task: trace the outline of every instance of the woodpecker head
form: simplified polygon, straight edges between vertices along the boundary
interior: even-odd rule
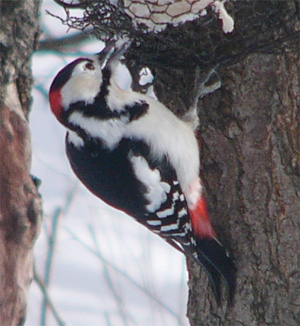
[[[49,98],[51,109],[55,116],[62,124],[67,125],[68,110],[72,104],[81,103],[81,107],[91,105],[94,103],[95,99],[100,92],[105,83],[109,83],[115,68],[119,62],[120,58],[126,50],[130,44],[128,39],[121,39],[121,40],[109,42],[105,48],[99,53],[95,55],[83,57],[75,60],[62,69],[57,75],[51,85],[49,93]]]

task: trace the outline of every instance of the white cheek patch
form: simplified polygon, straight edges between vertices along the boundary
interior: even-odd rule
[[[160,208],[161,204],[167,200],[167,193],[169,193],[171,188],[170,185],[165,182],[161,181],[160,172],[156,169],[151,169],[148,163],[144,157],[140,156],[134,156],[130,157],[136,177],[146,186],[147,192],[144,197],[150,202],[146,207],[149,212],[154,212]]]
[[[62,87],[61,91],[62,99],[62,103],[63,107],[67,109],[71,104],[79,101],[83,101],[87,104],[92,104],[94,101],[94,99],[99,92],[101,85],[101,78],[95,75],[85,75],[83,74],[78,76],[74,76]]]
[[[102,140],[105,145],[110,149],[114,149],[122,138],[126,127],[126,125],[123,120],[116,118],[117,119],[101,120],[91,117],[85,117],[79,112],[74,112],[69,116],[69,121],[74,125],[84,129],[87,134],[92,137]]]

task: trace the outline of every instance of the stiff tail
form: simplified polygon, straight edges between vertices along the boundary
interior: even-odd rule
[[[221,298],[221,277],[223,277],[226,283],[227,288],[228,300],[229,305],[232,304],[236,283],[236,269],[232,258],[222,244],[217,240],[215,231],[214,231],[210,221],[204,197],[201,195],[195,206],[190,212],[191,220],[196,239],[197,247],[197,253],[193,255],[197,262],[204,267],[208,275],[218,304],[220,304]]]
[[[216,269],[202,254],[196,253],[193,256],[198,263],[204,268],[209,278],[210,283],[215,297],[218,305],[220,305],[221,301],[221,276],[219,272]]]
[[[233,302],[233,300],[236,284],[236,268],[232,258],[227,251],[220,242],[216,239],[211,239],[208,238],[204,239],[197,239],[197,254],[199,254],[195,258],[206,270],[210,280],[216,299],[217,303],[220,304],[221,300],[221,285],[220,281],[221,275],[224,279],[226,284],[227,290],[228,303],[230,306]]]

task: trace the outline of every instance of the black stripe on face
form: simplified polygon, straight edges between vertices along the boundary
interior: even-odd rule
[[[144,101],[136,102],[131,105],[127,105],[119,111],[115,110],[111,111],[107,105],[106,101],[103,97],[97,96],[93,104],[87,104],[83,101],[79,101],[70,105],[69,109],[66,111],[64,111],[64,118],[67,122],[69,117],[74,111],[81,112],[84,117],[90,118],[94,118],[102,120],[117,119],[121,119],[125,122],[130,122],[138,119],[147,113],[149,107],[148,103]]]
[[[135,102],[129,105],[125,105],[117,110],[112,110],[107,103],[111,81],[110,83],[112,73],[109,67],[102,70],[102,81],[99,93],[94,97],[94,102],[90,104],[86,104],[85,101],[80,101],[70,104],[67,110],[62,111],[64,123],[74,131],[77,127],[68,122],[70,115],[75,112],[80,112],[84,117],[91,118],[95,118],[100,120],[121,119],[126,123],[133,121],[138,119],[147,113],[149,106],[147,102],[143,100]],[[94,62],[87,58],[82,58],[74,61],[64,68],[56,77],[51,87],[52,90],[59,89],[65,84],[72,74],[76,65],[83,61],[87,61]]]

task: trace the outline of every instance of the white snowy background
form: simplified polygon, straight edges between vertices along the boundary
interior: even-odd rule
[[[32,62],[35,81],[33,93],[33,104],[30,120],[33,148],[32,174],[41,179],[40,193],[42,194],[44,213],[42,231],[35,246],[35,267],[37,276],[46,284],[44,293],[36,281],[31,285],[26,326],[54,326],[58,325],[83,326],[164,326],[189,325],[186,318],[187,288],[187,278],[185,260],[183,256],[156,236],[127,216],[107,206],[85,189],[77,180],[70,168],[64,150],[65,130],[57,121],[50,111],[47,95],[49,87],[57,72],[74,59],[83,55],[99,52],[103,46],[101,42],[93,40],[70,47],[62,53],[55,51],[38,51],[34,54]],[[64,17],[64,11],[51,0],[45,0],[41,10],[41,26],[43,30],[42,39],[57,38],[66,35],[67,27],[62,25],[60,21],[46,14],[46,10]],[[55,308],[55,313],[50,309],[45,307],[45,295],[48,296]]]

